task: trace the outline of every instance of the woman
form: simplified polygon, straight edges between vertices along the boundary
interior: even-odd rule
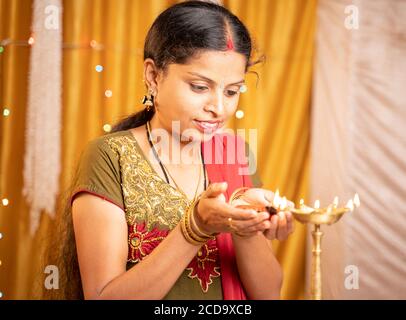
[[[250,176],[239,171],[246,168],[237,161],[225,162],[227,150],[237,145],[237,152],[241,152],[241,141],[234,136],[221,134],[222,126],[236,110],[245,75],[251,65],[251,41],[248,31],[238,18],[221,6],[195,0],[174,5],[159,15],[146,37],[144,52],[144,79],[148,92],[144,99],[145,109],[116,125],[113,132],[91,142],[82,155],[74,183],[71,201],[74,232],[84,299],[273,299],[279,297],[282,280],[281,270],[268,241],[277,238],[283,241],[292,230],[292,215],[288,212],[272,216],[264,209],[258,211],[236,207],[236,203],[264,206],[270,205],[273,195],[270,191],[252,187]],[[213,155],[220,155],[222,161],[215,163]],[[233,198],[239,199],[229,204],[230,195],[235,191]]]

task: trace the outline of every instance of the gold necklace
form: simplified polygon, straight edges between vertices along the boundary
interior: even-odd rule
[[[174,183],[179,192],[181,192],[185,197],[188,201],[190,201],[188,197],[184,191],[180,188],[176,182],[176,181],[170,173],[168,169],[161,161],[155,148],[152,138],[151,132],[150,125],[149,121],[148,120],[146,124],[147,130],[147,132],[148,140],[153,150],[155,156],[159,162],[161,166],[165,169],[164,173],[165,175],[165,171],[170,177]],[[199,170],[199,177],[197,185],[192,202],[196,201],[198,189],[200,185],[201,179],[201,170]]]

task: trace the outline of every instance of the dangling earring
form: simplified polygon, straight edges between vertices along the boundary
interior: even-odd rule
[[[152,107],[154,106],[153,99],[154,94],[154,90],[150,88],[148,91],[148,94],[143,96],[142,102],[146,107],[147,111],[149,112]]]

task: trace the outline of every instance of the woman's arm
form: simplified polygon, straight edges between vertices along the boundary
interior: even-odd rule
[[[126,271],[126,265],[128,253],[128,234],[124,211],[118,207],[98,197],[83,192],[74,200],[72,210],[76,243],[81,276],[85,299],[162,299],[167,294],[198,251],[199,247],[188,243],[185,239],[178,224],[151,254],[141,262]]]
[[[237,265],[240,277],[246,292],[249,299],[267,300],[274,299],[279,299],[282,282],[282,270],[279,263],[275,257],[268,239],[261,233],[257,235],[246,238],[243,238],[233,234],[233,241],[236,254]]]

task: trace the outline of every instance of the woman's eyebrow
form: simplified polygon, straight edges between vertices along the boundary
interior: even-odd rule
[[[211,83],[216,84],[216,82],[215,81],[200,74],[195,72],[187,72],[190,74],[201,78]],[[245,79],[241,80],[235,83],[228,84],[227,86],[241,84],[245,83]]]

